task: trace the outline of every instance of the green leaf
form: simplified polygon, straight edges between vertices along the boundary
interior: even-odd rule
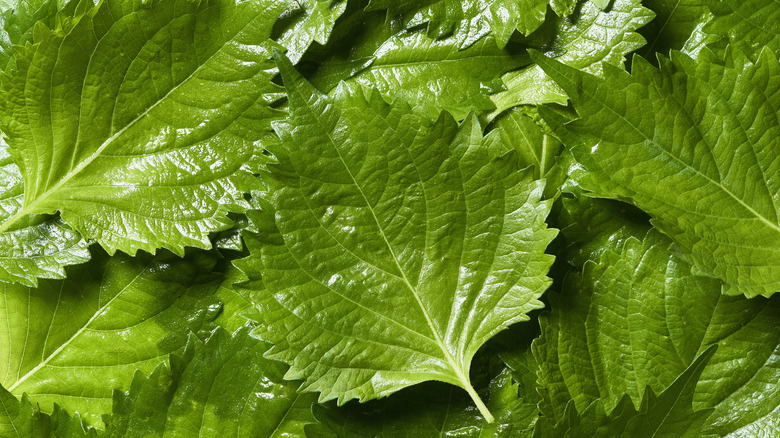
[[[650,388],[646,388],[642,403],[639,409],[635,408],[628,396],[623,397],[617,407],[608,416],[600,400],[592,404],[580,415],[569,405],[565,416],[560,422],[554,425],[546,418],[542,418],[539,422],[534,436],[539,438],[550,437],[585,437],[678,438],[696,438],[703,437],[701,430],[702,424],[712,410],[693,410],[692,405],[694,390],[704,368],[717,349],[713,346],[705,351],[657,397]]]
[[[43,413],[24,396],[19,401],[0,385],[0,433],[5,438],[93,438],[97,436],[94,429],[87,429],[78,416],[71,417],[55,404],[53,415],[48,415]]]
[[[555,158],[563,149],[562,143],[552,135],[533,107],[516,107],[501,116],[491,126],[491,132],[495,131],[495,136],[500,137],[501,143],[508,149],[513,149],[517,151],[520,167],[532,166],[534,170],[534,178],[538,179],[546,176],[552,169],[555,164]]]
[[[704,31],[726,37],[732,46],[737,48],[755,62],[764,48],[769,48],[774,54],[780,54],[780,10],[777,0],[751,0],[747,1],[727,0],[707,2],[715,18],[704,27]]]
[[[22,45],[32,41],[34,24],[41,21],[51,28],[55,25],[54,19],[58,10],[58,0],[10,0],[7,5],[2,6],[0,14],[0,69],[5,70],[9,65],[13,65],[14,45]],[[77,2],[71,2],[70,7],[74,7]]]
[[[531,62],[524,48],[514,43],[500,50],[490,36],[461,51],[455,38],[431,39],[421,30],[408,31],[397,21],[387,22],[383,12],[365,12],[358,7],[351,7],[335,29],[329,44],[325,47],[311,50],[299,65],[315,87],[330,92],[342,79],[352,87],[363,86],[378,89],[389,101],[401,93],[411,102],[427,106],[430,112],[437,115],[443,109],[449,111],[459,120],[465,118],[469,111],[483,111],[495,109],[488,95],[502,89],[501,75]]]
[[[567,16],[574,11],[577,0],[430,0],[397,2],[390,0],[371,0],[367,10],[389,9],[392,14],[403,14],[409,16],[408,26],[412,27],[428,23],[428,34],[434,38],[440,38],[453,33],[461,49],[465,49],[492,32],[496,43],[501,48],[505,47],[516,28],[522,35],[529,35],[544,23],[548,4],[560,18]]]
[[[179,259],[170,254],[108,257],[98,252],[90,263],[69,268],[67,281],[42,280],[37,289],[3,284],[0,305],[0,319],[8,323],[0,325],[0,384],[17,397],[25,393],[48,413],[55,402],[70,412],[79,412],[90,424],[99,424],[100,415],[110,411],[112,389],[126,387],[136,369],[150,372],[171,353],[185,346],[187,332],[199,330],[216,317],[221,307],[213,295],[216,285],[201,283],[200,272],[208,272],[213,261],[210,255]],[[5,421],[0,411],[0,424]]]
[[[296,393],[296,382],[281,383],[287,366],[261,357],[267,346],[248,335],[248,328],[242,328],[232,336],[219,328],[204,342],[193,335],[182,356],[172,356],[170,367],[161,365],[147,377],[138,371],[128,392],[115,391],[113,415],[106,437],[128,438],[216,436],[223,437],[262,437],[275,438],[304,436],[303,427],[315,421],[310,410],[316,396]]]
[[[645,45],[645,39],[635,31],[653,19],[653,13],[644,7],[640,0],[615,0],[609,10],[603,11],[591,2],[584,3],[576,19],[567,19],[551,17],[539,32],[524,42],[533,47],[542,47],[558,55],[556,59],[572,67],[594,74],[602,75],[602,62],[618,65],[622,65],[627,54]],[[502,79],[508,90],[495,94],[492,98],[497,108],[494,115],[514,106],[525,104],[566,103],[566,93],[537,65],[532,65],[524,69],[506,74]]]
[[[57,217],[33,216],[4,233],[0,233],[0,282],[14,282],[33,287],[37,285],[38,278],[64,278],[64,266],[86,262],[90,256],[85,240]],[[22,207],[24,192],[22,175],[8,152],[4,139],[0,138],[0,223],[16,214]]]
[[[720,436],[743,436],[770,437],[780,426],[780,388],[775,384],[780,378],[780,333],[776,329],[780,324],[780,297],[748,299],[721,295],[719,281],[691,275],[689,264],[669,252],[670,240],[654,230],[639,239],[618,229],[609,240],[611,248],[601,253],[598,259],[587,262],[581,276],[570,275],[565,282],[561,295],[550,294],[551,313],[541,318],[542,336],[534,342],[534,351],[541,366],[540,381],[544,401],[540,405],[543,414],[552,421],[561,419],[568,404],[572,402],[577,412],[585,412],[596,400],[607,413],[617,408],[625,394],[636,407],[645,402],[645,386],[659,391],[668,385],[711,346],[718,345],[718,350],[706,366],[693,398],[694,410],[714,410],[704,425],[702,433]]]
[[[309,47],[315,41],[322,45],[326,44],[338,18],[343,14],[347,6],[347,0],[284,0],[277,3],[288,3],[286,13],[289,23],[275,40],[287,49],[287,56],[296,63],[302,57]],[[273,1],[265,0],[272,5]]]
[[[756,64],[741,68],[722,64],[703,52],[697,62],[678,52],[673,52],[671,60],[660,58],[660,69],[654,68],[640,57],[635,57],[631,75],[614,68],[606,68],[606,81],[535,54],[534,58],[569,94],[581,118],[565,126],[582,142],[571,151],[591,173],[582,185],[599,196],[629,201],[652,216],[656,227],[670,236],[693,263],[697,272],[723,279],[727,294],[770,295],[780,289],[780,179],[772,177],[780,172],[780,122],[777,102],[780,98],[780,63],[767,49]]]
[[[484,391],[488,393],[487,406],[496,416],[495,423],[487,423],[471,405],[471,399],[456,388],[438,383],[427,383],[385,399],[360,405],[354,404],[339,408],[328,405],[316,405],[313,412],[320,424],[306,427],[306,437],[314,438],[380,437],[384,438],[450,436],[465,437],[516,437],[531,436],[531,429],[538,416],[535,403],[530,403],[518,396],[518,386],[512,381],[510,372],[506,369],[495,377]]]
[[[646,0],[643,5],[653,11],[656,16],[652,21],[638,31],[648,41],[647,45],[637,52],[651,62],[655,60],[654,52],[659,52],[668,57],[671,50],[683,50],[693,33],[710,20],[712,16],[707,5],[713,1],[709,0]]]
[[[543,183],[532,181],[528,172],[519,172],[515,154],[502,155],[495,142],[483,140],[482,129],[472,116],[460,128],[446,112],[436,122],[399,101],[389,106],[377,93],[350,92],[340,87],[332,99],[320,94],[295,72],[288,60],[278,60],[290,100],[290,119],[275,126],[283,141],[273,152],[280,163],[269,166],[267,205],[255,220],[262,233],[245,237],[252,256],[237,263],[250,280],[262,279],[265,289],[258,304],[264,321],[259,336],[275,345],[266,355],[293,365],[286,377],[305,380],[301,390],[322,392],[320,400],[368,400],[385,396],[416,383],[434,379],[466,388],[486,418],[491,418],[467,378],[471,359],[481,345],[509,324],[527,319],[527,312],[542,305],[538,299],[550,283],[545,275],[553,259],[543,252],[556,233],[544,224],[551,203],[540,200]]]
[[[459,50],[454,39],[433,40],[421,32],[410,32],[402,31],[383,42],[373,54],[371,63],[345,82],[354,89],[357,85],[378,89],[387,99],[392,99],[402,93],[408,101],[426,105],[431,113],[437,114],[446,109],[460,121],[470,112],[488,111],[496,108],[488,95],[503,86],[499,79],[502,74],[531,62],[526,54],[515,49],[498,49],[490,36],[464,50]]]
[[[275,2],[244,2],[237,5],[228,0],[172,3],[165,1],[108,0],[71,20],[58,20],[58,28],[50,30],[40,23],[36,27],[35,45],[26,47],[17,56],[17,69],[3,79],[1,98],[2,127],[25,182],[23,206],[0,224],[0,234],[5,237],[34,215],[60,212],[62,219],[87,239],[99,242],[110,254],[120,250],[133,255],[139,249],[152,252],[163,246],[180,255],[187,245],[210,249],[209,233],[231,227],[227,212],[244,210],[248,205],[242,196],[256,184],[252,169],[246,164],[255,152],[255,142],[270,135],[270,121],[278,112],[268,107],[279,89],[269,81],[273,75],[268,36],[281,7]],[[127,39],[128,31],[137,37]]]

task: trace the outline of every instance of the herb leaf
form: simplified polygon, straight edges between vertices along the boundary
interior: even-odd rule
[[[487,420],[492,418],[468,381],[470,361],[482,344],[508,325],[528,318],[527,312],[542,305],[537,299],[550,284],[546,274],[553,258],[543,252],[556,233],[544,224],[551,203],[540,200],[543,183],[531,181],[530,172],[519,172],[514,154],[500,155],[501,150],[483,139],[481,127],[472,116],[460,127],[445,113],[435,122],[399,100],[389,106],[379,95],[337,89],[332,99],[322,95],[298,75],[284,57],[279,62],[290,100],[290,119],[276,126],[283,143],[272,151],[280,163],[269,165],[267,205],[255,220],[262,233],[246,237],[252,256],[237,263],[252,281],[262,279],[265,290],[259,303],[263,320],[259,336],[275,345],[267,355],[291,364],[287,378],[305,379],[302,390],[321,392],[321,401],[338,398],[341,403],[353,398],[364,400],[382,397],[419,382],[435,379],[466,388]]]

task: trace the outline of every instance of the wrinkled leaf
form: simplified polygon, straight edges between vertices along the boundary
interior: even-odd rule
[[[156,256],[143,255],[133,258],[121,255],[111,257],[98,253],[90,263],[70,268],[67,280],[42,280],[37,289],[14,285],[1,284],[0,319],[8,322],[0,327],[0,384],[17,397],[25,393],[47,413],[55,402],[71,413],[79,412],[90,424],[99,424],[100,415],[110,411],[112,389],[126,387],[136,369],[149,372],[166,359],[168,355],[184,346],[188,331],[196,331],[215,318],[219,308],[218,301],[213,297],[214,287],[207,283],[200,286],[200,272],[207,272],[213,261],[207,256],[179,259],[167,253]],[[5,421],[0,411],[0,424]]]
[[[719,278],[725,282],[725,293],[769,296],[780,288],[780,179],[773,177],[780,173],[780,105],[780,65],[771,51],[764,51],[760,61],[744,68],[720,64],[710,55],[697,62],[678,52],[672,52],[672,59],[661,58],[660,69],[654,68],[640,57],[635,57],[631,75],[616,68],[605,67],[606,81],[535,54],[534,59],[568,92],[581,118],[566,125],[566,129],[579,138],[580,143],[571,152],[591,172],[582,185],[600,196],[629,201],[652,216],[656,227],[671,237],[679,248],[692,261],[697,272]]]
[[[223,330],[216,330],[205,342],[193,336],[182,355],[173,355],[170,366],[161,365],[147,377],[139,372],[135,376],[128,392],[115,391],[114,405],[108,437],[127,438],[216,436],[223,437],[266,437],[270,438],[303,437],[304,425],[315,421],[310,411],[316,396],[296,393],[296,382],[281,383],[286,368],[283,364],[262,358],[262,353],[267,346],[248,335],[248,328],[242,328],[232,336]]]
[[[541,48],[556,56],[557,60],[577,69],[597,75],[602,75],[602,61],[615,65],[622,65],[626,55],[644,45],[646,40],[635,31],[653,18],[653,13],[644,7],[640,0],[615,0],[609,10],[603,11],[591,2],[584,3],[578,17],[570,19],[551,17],[539,33],[525,42],[533,47]],[[496,114],[517,105],[551,103],[549,102],[566,103],[566,93],[537,65],[532,65],[524,69],[506,74],[502,79],[508,89],[491,97],[497,106]]]
[[[245,2],[234,6],[230,0],[203,2],[131,1],[109,0],[71,20],[59,20],[56,30],[37,23],[35,45],[20,49],[12,75],[4,77],[1,97],[2,128],[24,180],[24,201],[20,209],[0,223],[0,234],[5,238],[36,215],[60,213],[63,220],[87,239],[99,242],[110,254],[120,250],[133,255],[139,249],[152,252],[163,246],[181,255],[185,246],[210,248],[209,233],[230,227],[227,211],[241,211],[248,206],[242,196],[254,186],[253,170],[246,164],[256,152],[255,142],[269,135],[270,121],[277,112],[268,107],[279,88],[270,82],[274,64],[269,60],[271,43],[267,39],[281,7],[274,2]]]
[[[468,380],[471,358],[485,341],[510,324],[527,319],[526,312],[541,306],[537,299],[550,283],[545,274],[553,259],[543,251],[556,233],[543,224],[551,203],[540,200],[542,184],[531,180],[529,172],[518,172],[515,154],[505,154],[492,142],[484,141],[480,125],[472,117],[460,128],[446,112],[436,122],[400,101],[388,106],[378,94],[351,93],[341,87],[332,99],[320,94],[293,70],[286,59],[279,60],[290,100],[290,120],[276,126],[283,143],[273,152],[280,163],[269,166],[267,206],[255,219],[261,233],[245,236],[252,256],[237,263],[250,280],[261,280],[265,288],[258,303],[263,319],[259,336],[275,345],[266,355],[293,365],[286,377],[305,380],[301,390],[322,392],[320,400],[374,399],[422,381],[438,380],[466,388],[485,418],[491,418]]]

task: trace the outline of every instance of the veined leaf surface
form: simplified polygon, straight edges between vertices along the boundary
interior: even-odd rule
[[[691,275],[689,264],[669,252],[670,240],[654,230],[637,238],[624,228],[601,236],[598,225],[593,227],[591,237],[606,243],[604,252],[595,260],[587,261],[582,275],[569,275],[560,295],[551,295],[551,313],[541,318],[542,336],[534,342],[534,351],[541,366],[540,381],[543,400],[540,407],[545,417],[561,420],[569,404],[581,414],[597,401],[606,412],[612,412],[625,396],[637,407],[645,402],[645,387],[660,391],[693,363],[695,358],[715,344],[718,350],[704,368],[692,399],[694,410],[711,409],[713,414],[702,423],[702,434],[735,437],[773,437],[780,428],[780,388],[776,384],[780,376],[780,302],[779,297],[750,299],[721,295],[718,280]]]
[[[3,131],[24,180],[24,200],[20,209],[0,223],[0,234],[5,236],[35,215],[60,213],[63,220],[87,239],[99,242],[110,254],[120,250],[133,255],[139,249],[152,252],[163,246],[180,255],[186,246],[210,248],[209,233],[231,226],[226,213],[247,208],[243,195],[256,183],[248,162],[257,149],[256,142],[269,134],[271,120],[277,113],[269,105],[279,89],[270,82],[273,72],[268,35],[284,3],[217,0],[208,2],[130,1],[108,0],[72,18],[57,20],[58,26],[53,31],[38,23],[35,44],[18,50],[14,71],[4,78],[0,94]]]
[[[653,217],[655,226],[672,238],[682,252],[687,254],[698,272],[724,280],[726,293],[769,296],[780,289],[780,177],[780,86],[780,63],[771,51],[765,50],[758,61],[743,68],[719,62],[713,55],[702,51],[697,62],[680,52],[672,52],[671,60],[662,57],[658,70],[639,57],[635,57],[631,74],[605,65],[606,81],[535,54],[534,59],[567,92],[581,118],[565,125],[582,142],[571,151],[590,172],[582,185],[600,196],[630,201]]]
[[[216,316],[220,306],[210,284],[197,285],[198,272],[207,272],[209,259],[179,259],[168,253],[155,256],[144,255],[133,258],[123,255],[112,256],[98,255],[90,263],[69,268],[67,280],[43,280],[37,289],[7,284],[1,284],[0,320],[7,321],[0,328],[0,384],[17,397],[25,393],[49,413],[55,402],[71,413],[79,412],[93,424],[99,423],[101,414],[110,413],[112,389],[126,387],[136,369],[148,372],[167,359],[167,355],[185,346],[188,331],[197,331]],[[8,421],[0,411],[0,429],[7,427]]]
[[[315,422],[311,410],[316,398],[313,394],[301,394],[296,391],[297,382],[283,382],[282,378],[286,369],[286,365],[261,357],[268,345],[249,336],[249,329],[245,326],[232,335],[219,328],[204,341],[192,335],[183,354],[172,355],[170,366],[162,365],[148,376],[137,372],[128,392],[115,391],[111,426],[105,437],[120,438],[186,438],[200,436],[231,438],[244,438],[266,437],[271,438],[304,437],[304,425]]]
[[[290,99],[290,120],[276,127],[283,141],[273,152],[280,163],[269,165],[267,205],[255,219],[262,232],[246,235],[251,256],[237,263],[252,281],[261,279],[265,289],[258,300],[263,322],[259,335],[275,345],[267,355],[293,365],[286,377],[304,380],[303,391],[321,391],[321,400],[367,400],[384,396],[421,381],[439,380],[466,388],[486,419],[492,419],[468,380],[470,360],[482,344],[508,325],[528,318],[527,312],[542,305],[537,299],[550,283],[546,273],[553,259],[543,251],[556,233],[543,223],[551,204],[540,200],[543,184],[518,169],[515,154],[500,155],[501,149],[483,138],[481,127],[472,116],[460,128],[446,112],[436,122],[400,101],[388,105],[376,92],[368,95],[339,88],[332,99],[320,94],[300,77],[285,58],[279,61]]]

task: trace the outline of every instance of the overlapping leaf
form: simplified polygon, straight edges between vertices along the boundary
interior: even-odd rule
[[[692,403],[694,390],[706,363],[713,355],[715,348],[711,347],[700,355],[688,368],[657,396],[648,387],[638,410],[632,403],[628,396],[623,397],[617,407],[607,414],[602,403],[598,400],[588,406],[582,414],[577,413],[572,404],[568,405],[566,413],[560,422],[553,424],[548,418],[541,418],[533,436],[540,438],[575,437],[586,437],[665,438],[703,438],[701,427],[711,410],[703,409],[693,410]]]
[[[254,184],[253,170],[246,164],[257,150],[255,142],[267,136],[275,113],[268,104],[276,98],[277,87],[270,82],[273,66],[269,59],[271,28],[284,4],[275,2],[246,2],[235,4],[229,0],[205,2],[129,1],[109,0],[72,19],[61,19],[53,31],[37,24],[35,45],[20,49],[12,75],[5,77],[0,95],[3,130],[24,180],[24,200],[20,209],[0,223],[0,231],[4,238],[36,215],[59,212],[64,221],[89,240],[98,241],[109,253],[119,250],[132,254],[140,249],[152,252],[163,246],[181,255],[185,246],[210,247],[208,233],[229,227],[228,211],[240,211],[248,206],[242,197]],[[31,272],[26,282],[35,280]]]
[[[199,330],[219,312],[219,303],[213,296],[215,286],[197,284],[200,272],[207,272],[213,260],[205,256],[182,260],[170,255],[130,257],[119,255],[110,258],[102,254],[89,263],[69,269],[67,280],[43,280],[37,289],[3,284],[0,305],[0,320],[7,321],[0,328],[0,384],[17,397],[25,393],[48,413],[55,402],[71,413],[78,412],[93,424],[99,424],[101,414],[111,412],[111,389],[126,387],[137,369],[149,372],[166,359],[168,355],[184,346],[188,332]],[[0,412],[0,424],[8,422]]]
[[[32,287],[37,286],[37,278],[64,278],[64,266],[81,263],[90,259],[87,242],[81,236],[57,217],[33,216],[0,235],[0,281],[20,283]],[[24,192],[22,175],[8,152],[4,139],[0,139],[0,222],[14,216],[22,208]]]
[[[645,39],[635,31],[653,18],[653,13],[644,7],[640,0],[615,0],[607,12],[590,2],[584,3],[576,19],[551,18],[539,32],[524,42],[533,47],[542,48],[557,55],[557,60],[575,68],[594,74],[602,74],[602,62],[622,66],[625,55],[645,44]],[[553,102],[566,103],[566,95],[538,65],[533,65],[520,71],[508,73],[502,78],[508,90],[492,96],[499,113],[516,105],[529,104],[539,104]]]
[[[310,408],[317,398],[312,394],[300,394],[295,391],[296,382],[281,383],[287,366],[261,357],[267,345],[249,336],[247,327],[243,327],[232,336],[223,330],[216,330],[205,342],[193,336],[183,354],[172,356],[170,366],[159,366],[149,377],[137,372],[129,389],[125,392],[117,391],[114,395],[114,408],[107,437],[128,438],[213,436],[238,438],[266,437],[270,438],[303,437],[305,424],[314,422]]]
[[[753,0],[747,1],[724,0],[720,1],[708,1],[707,4],[714,15],[714,19],[705,26],[704,31],[726,37],[732,46],[736,47],[752,60],[757,60],[763,49],[767,48],[773,51],[775,55],[780,54],[780,5],[777,0]]]
[[[485,341],[541,304],[537,300],[550,281],[544,276],[552,261],[543,251],[556,232],[546,229],[544,222],[550,203],[539,200],[543,184],[531,180],[529,172],[519,172],[514,154],[500,155],[501,150],[484,141],[479,124],[471,117],[461,128],[445,113],[436,122],[399,101],[389,106],[378,94],[349,93],[341,87],[331,99],[320,94],[295,73],[288,61],[279,60],[290,100],[290,120],[276,127],[283,141],[274,153],[280,163],[269,166],[267,203],[257,221],[262,233],[246,236],[252,256],[237,264],[253,281],[261,279],[265,288],[258,303],[264,323],[259,335],[275,345],[267,355],[293,365],[286,377],[305,379],[302,390],[322,392],[321,400],[374,399],[422,381],[439,380],[463,387],[481,405],[468,379],[471,358]]]
[[[673,52],[671,60],[662,57],[660,69],[654,68],[641,58],[635,57],[631,75],[614,68],[606,68],[606,81],[540,56],[535,56],[539,63],[567,92],[581,118],[565,125],[581,142],[572,152],[592,172],[583,185],[600,196],[628,200],[652,216],[657,227],[670,236],[693,263],[698,272],[724,280],[726,293],[769,296],[780,288],[780,180],[774,176],[780,174],[780,114],[777,103],[780,99],[780,65],[772,52],[765,50],[756,64],[744,68],[721,63],[710,54],[702,52],[697,62],[678,52]]]
[[[645,386],[659,392],[668,385],[710,346],[719,345],[718,350],[704,369],[693,398],[693,410],[710,409],[714,411],[704,424],[703,433],[721,436],[771,436],[780,426],[780,389],[774,384],[780,377],[780,334],[776,329],[780,323],[780,299],[729,297],[721,295],[719,282],[713,279],[692,276],[689,265],[668,251],[671,241],[653,230],[641,239],[626,236],[627,227],[600,236],[598,220],[591,223],[592,237],[607,243],[596,264],[592,261],[586,263],[583,276],[570,276],[561,295],[551,296],[552,313],[542,318],[542,337],[533,344],[542,369],[540,380],[544,401],[540,406],[544,415],[552,419],[561,419],[568,404],[573,401],[574,409],[581,413],[597,400],[606,412],[612,412],[626,394],[636,407],[645,401]],[[604,223],[603,230],[615,229],[612,225]]]
[[[437,39],[454,33],[460,48],[464,49],[491,33],[499,47],[504,48],[515,30],[527,36],[541,26],[545,20],[548,4],[559,17],[566,17],[574,11],[577,0],[423,0],[398,2],[390,0],[372,0],[369,4],[368,9],[389,9],[391,14],[402,14],[408,16],[408,25],[412,27],[422,24],[428,23],[428,34]]]
[[[288,24],[276,39],[277,42],[288,49],[287,54],[290,59],[296,62],[301,58],[314,41],[322,45],[327,43],[336,21],[344,12],[347,6],[347,0],[284,0],[277,3],[287,3],[284,22]]]

